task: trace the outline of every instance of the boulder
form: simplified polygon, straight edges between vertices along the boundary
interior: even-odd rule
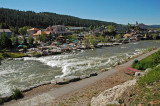
[[[69,77],[65,77],[64,79],[70,82],[73,82],[81,80],[79,76],[67,76]]]
[[[79,77],[81,78],[79,79],[83,79],[91,77],[88,75],[83,75]]]
[[[145,74],[144,72],[135,72],[135,78],[139,78]]]
[[[29,87],[24,89],[23,88],[22,92],[27,92],[33,89],[34,88]]]
[[[56,80],[54,79],[50,81],[52,85],[53,84],[56,84]]]
[[[44,85],[52,84],[51,83],[51,81],[43,81],[39,84]]]
[[[101,72],[105,72],[106,70],[105,69],[101,69]]]
[[[147,68],[145,71],[145,73],[147,73],[151,70],[153,70],[151,68]]]
[[[93,97],[91,101],[91,106],[105,106],[112,103],[118,103],[113,101],[117,101],[119,98],[120,97],[121,97],[126,90],[132,86],[135,85],[137,80],[135,79],[133,80],[131,80],[124,83],[120,85],[115,86],[112,88],[106,90],[101,93],[96,97]]]
[[[70,81],[63,79],[65,78],[57,78],[56,80],[56,84],[60,85],[64,84],[68,84],[69,82]]]

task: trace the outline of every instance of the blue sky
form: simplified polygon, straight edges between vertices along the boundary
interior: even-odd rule
[[[26,11],[29,10],[37,12],[51,12],[59,14],[64,14],[78,17],[86,19],[93,19],[106,21],[111,22],[115,22],[121,24],[135,23],[137,21],[141,23],[148,24],[148,25],[152,24],[156,24],[160,25],[160,0],[0,0],[0,7],[6,8],[15,9]]]

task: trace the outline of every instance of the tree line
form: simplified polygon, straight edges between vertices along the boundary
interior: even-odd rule
[[[38,13],[31,11],[22,11],[10,9],[4,8],[0,8],[0,23],[5,23],[10,26],[20,28],[18,27],[28,26],[41,28],[45,28],[49,26],[50,25],[57,25],[74,26],[81,26],[88,27],[92,25],[93,26],[99,26],[103,25],[107,26],[111,24],[114,25],[118,25],[115,23],[111,22],[99,21],[97,20],[81,19],[80,18],[67,15],[61,15],[54,13],[46,12],[42,12]]]

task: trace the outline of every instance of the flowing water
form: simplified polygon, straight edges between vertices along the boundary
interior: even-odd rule
[[[41,82],[42,81],[49,81],[57,77],[61,77],[73,75],[79,76],[82,75],[86,75],[91,73],[100,71],[100,69],[110,67],[116,63],[125,60],[127,57],[140,54],[143,51],[148,48],[155,47],[160,47],[160,41],[142,41],[138,42],[135,42],[127,44],[116,46],[99,48],[92,50],[87,50],[74,54],[70,54],[56,55],[37,58],[33,57],[25,57],[24,60],[6,60],[2,61],[2,65],[0,65],[0,94],[11,92],[11,90],[15,87],[22,89],[33,85]]]

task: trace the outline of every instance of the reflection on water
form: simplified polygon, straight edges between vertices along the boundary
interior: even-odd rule
[[[21,89],[24,88],[28,87],[37,83],[39,83],[42,81],[48,81],[53,79],[57,77],[62,77],[72,75],[78,75],[78,76],[87,74],[98,71],[103,68],[105,67],[106,68],[111,66],[118,62],[122,61],[129,56],[138,54],[144,49],[152,47],[159,47],[160,45],[160,41],[139,41],[141,42],[136,42],[128,44],[110,47],[105,47],[92,50],[88,50],[74,54],[57,55],[44,57],[37,58],[31,57],[30,58],[26,57],[25,56],[24,61],[20,60],[6,60],[2,61],[2,65],[0,67],[0,94],[10,92],[10,89],[16,86]]]

